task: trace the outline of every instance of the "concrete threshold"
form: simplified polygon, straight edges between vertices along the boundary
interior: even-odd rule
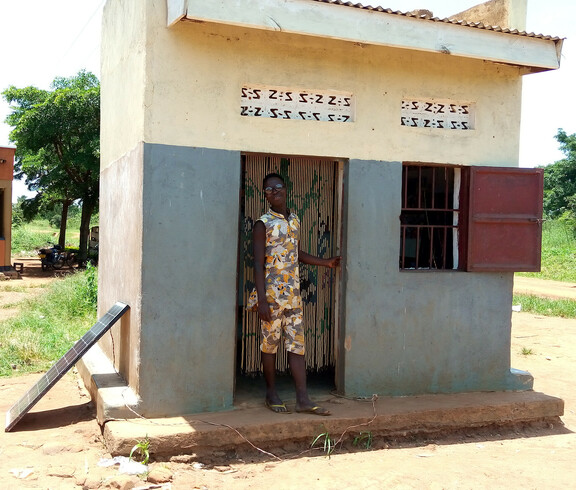
[[[152,455],[159,460],[182,454],[210,454],[216,451],[244,448],[251,445],[274,453],[274,449],[287,445],[301,444],[303,449],[307,448],[315,437],[327,431],[337,440],[344,432],[351,440],[362,431],[370,431],[373,436],[385,436],[402,438],[423,437],[428,434],[441,435],[458,431],[479,429],[487,427],[513,427],[520,424],[544,422],[558,424],[564,412],[564,403],[562,399],[531,391],[517,392],[490,392],[428,395],[404,397],[380,397],[373,401],[359,401],[334,397],[318,402],[331,410],[332,416],[324,417],[308,414],[275,414],[263,406],[239,408],[224,412],[214,412],[167,418],[115,420],[104,423],[104,436],[107,447],[112,455],[127,455],[138,440],[149,438]]]

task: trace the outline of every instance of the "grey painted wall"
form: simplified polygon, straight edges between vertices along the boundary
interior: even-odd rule
[[[420,271],[400,272],[398,264],[399,251],[402,163],[350,160],[347,175],[347,212],[344,235],[346,242],[346,270],[344,287],[343,328],[341,339],[344,355],[343,388],[348,395],[369,396],[373,394],[390,395],[513,389],[529,389],[525,378],[510,374],[510,344],[513,273],[469,273],[458,271]]]
[[[116,365],[142,399],[137,411],[146,416],[161,416],[227,409],[232,407],[234,374],[239,198],[241,165],[239,152],[179,147],[141,143],[135,150],[111,165],[103,172],[102,176],[101,255],[99,305],[102,313],[117,300],[123,300],[131,306],[130,314],[122,326],[113,328]],[[106,336],[101,343],[110,358],[114,356],[110,337]]]
[[[148,417],[230,409],[233,403],[234,377],[239,203],[241,164],[240,152],[141,143],[128,155],[111,165],[102,173],[100,297],[101,313],[117,300],[125,301],[132,307],[129,317],[113,329],[115,351],[108,336],[100,343],[141,398],[138,412]],[[345,169],[343,235],[345,262],[342,284],[339,385],[349,396],[391,395],[531,388],[531,377],[510,373],[510,344],[513,273],[400,272],[398,268],[402,164],[397,162],[351,160]]]
[[[240,175],[240,154],[236,152],[146,144],[144,150],[142,303],[140,393],[149,411],[155,415],[220,410],[232,407],[234,373],[238,231]]]

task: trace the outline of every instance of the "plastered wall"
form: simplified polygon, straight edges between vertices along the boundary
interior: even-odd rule
[[[0,267],[11,268],[11,230],[12,208],[12,188],[15,148],[0,147],[0,188],[2,191],[0,195],[1,202],[0,211],[2,215],[0,219],[2,226],[0,230]]]
[[[521,84],[519,68],[431,54],[191,22],[165,27],[166,11],[163,1],[150,1],[139,7],[119,0],[109,0],[105,9],[102,72],[102,183],[100,236],[101,250],[99,311],[103,312],[119,299],[131,305],[130,316],[100,343],[141,399],[140,414],[156,416],[230,408],[233,400],[237,246],[241,151],[337,157],[346,161],[343,237],[347,262],[343,281],[341,350],[345,360],[339,375],[342,389],[360,395],[518,388],[508,371],[512,274],[399,273],[398,266],[401,161],[414,161],[474,165],[517,166]],[[352,124],[240,117],[240,96],[243,83],[352,92],[356,100],[356,120]],[[465,132],[400,126],[401,100],[408,97],[476,103],[476,130]]]
[[[513,376],[510,371],[510,334],[513,273],[468,273],[457,271],[398,271],[398,254],[401,175],[401,162],[350,160],[347,173],[345,235],[346,274],[344,284],[344,309],[340,350],[344,356],[344,373],[340,381],[350,396],[370,396],[374,393],[392,395],[405,395],[427,393],[522,389],[531,388],[531,378]]]
[[[122,83],[106,92],[109,106],[121,110],[103,111],[106,131],[123,130],[103,143],[102,153],[104,165],[132,147],[136,136],[148,142],[250,151],[274,151],[281,153],[347,157],[353,147],[358,158],[444,162],[477,165],[517,165],[521,84],[518,68],[458,58],[438,53],[423,53],[307,37],[203,23],[181,22],[170,28],[165,27],[165,8],[162,2],[147,2],[146,29],[120,31],[112,49],[129,49],[132,55],[121,73]],[[240,89],[246,83],[314,89],[332,89],[352,92],[356,98],[356,122],[339,124],[307,121],[289,121],[240,116]],[[476,131],[454,131],[400,127],[400,106],[403,97],[438,98],[477,103]]]

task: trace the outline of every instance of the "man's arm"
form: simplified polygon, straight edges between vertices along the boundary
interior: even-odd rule
[[[253,232],[254,271],[256,288],[258,299],[258,313],[261,320],[267,321],[271,321],[271,315],[269,306],[267,301],[265,281],[265,268],[266,234],[266,229],[264,223],[261,221],[257,221],[254,226]]]
[[[317,257],[307,253],[299,249],[298,256],[299,262],[306,264],[326,267],[330,268],[334,268],[340,266],[341,257],[339,256],[327,258],[326,259]]]

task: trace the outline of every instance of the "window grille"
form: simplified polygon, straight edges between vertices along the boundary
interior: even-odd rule
[[[402,177],[402,197],[400,249],[400,269],[458,269],[458,242],[459,209],[458,200],[460,171],[457,167],[439,166],[404,165]]]

